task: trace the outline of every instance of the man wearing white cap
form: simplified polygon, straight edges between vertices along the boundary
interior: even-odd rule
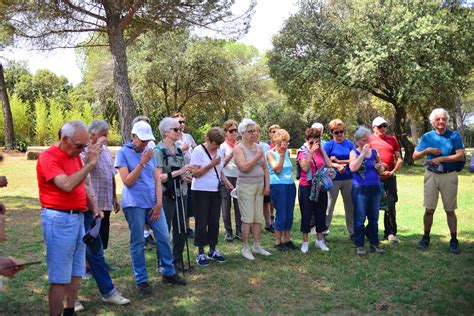
[[[381,117],[376,117],[371,124],[374,132],[370,137],[369,141],[370,147],[376,150],[379,154],[385,171],[380,176],[382,182],[387,196],[387,205],[384,216],[384,237],[393,244],[398,242],[396,235],[397,234],[396,211],[395,205],[398,199],[397,190],[397,185],[395,173],[401,168],[402,162],[400,146],[397,140],[394,136],[388,135],[386,133],[388,125],[385,119]]]

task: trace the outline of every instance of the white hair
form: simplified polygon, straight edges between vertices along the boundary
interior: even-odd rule
[[[248,126],[255,126],[257,125],[256,122],[250,119],[246,118],[244,118],[240,124],[239,123],[238,130],[238,131],[241,136],[246,130]]]
[[[159,129],[162,140],[164,140],[166,131],[167,131],[174,125],[178,124],[178,128],[179,127],[179,123],[178,122],[175,118],[169,117],[165,117],[167,118],[162,119],[159,125]]]
[[[88,129],[89,133],[94,133],[94,134],[98,133],[102,131],[109,131],[110,128],[108,124],[105,120],[94,120],[90,122]]]
[[[79,121],[72,121],[65,123],[61,128],[60,132],[61,136],[61,139],[66,136],[72,139],[76,133],[77,132],[82,129],[86,131],[87,131],[87,127],[86,126],[83,122]]]
[[[135,117],[132,122],[132,126],[136,123],[140,121],[143,121],[149,124],[150,124],[150,120],[148,116],[142,115]]]
[[[365,137],[370,137],[371,133],[371,130],[370,130],[364,126],[359,126],[355,133],[354,134],[354,139],[355,143],[358,143],[359,140]]]
[[[433,125],[434,119],[435,121],[435,116],[440,114],[444,114],[446,116],[446,120],[449,121],[450,117],[448,111],[443,108],[435,108],[431,113],[429,117],[429,119],[432,125]]]
[[[312,124],[311,128],[313,128],[320,129],[321,133],[322,134],[323,134],[324,128],[323,124],[319,123],[320,122],[316,122]]]

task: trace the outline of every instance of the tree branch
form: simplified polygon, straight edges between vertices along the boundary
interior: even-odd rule
[[[91,12],[79,6],[73,4],[68,0],[62,0],[66,5],[75,11],[78,12],[82,13],[86,15],[97,19],[106,22],[106,17],[101,16]],[[58,1],[56,1],[56,4],[58,4]]]
[[[139,0],[137,4],[131,6],[127,14],[122,18],[117,27],[120,32],[123,32],[125,28],[129,25],[134,15],[141,6],[143,5],[144,1],[145,0]]]

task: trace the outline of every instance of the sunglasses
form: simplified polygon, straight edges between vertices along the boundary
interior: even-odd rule
[[[182,120],[177,122],[180,124],[184,124],[187,122],[183,120]]]
[[[182,131],[178,128],[176,127],[174,128],[169,128],[170,132],[171,130],[175,132],[177,133]]]
[[[89,144],[78,144],[74,143],[74,144],[76,148],[76,149],[80,149],[85,148],[89,146]]]
[[[76,148],[77,149],[82,149],[88,147],[89,145],[88,143],[84,144],[78,144],[74,143],[70,137],[67,138],[73,143],[73,144]]]
[[[307,143],[312,146],[314,143],[318,143],[321,141],[318,140],[316,141],[311,141]]]
[[[388,126],[388,125],[384,123],[384,124],[379,125],[378,128],[387,128]]]
[[[233,128],[235,129],[229,129],[228,132],[231,133],[236,133],[237,131],[237,129]]]
[[[333,131],[332,133],[335,135],[344,134],[345,131],[344,130],[340,130],[338,131]]]

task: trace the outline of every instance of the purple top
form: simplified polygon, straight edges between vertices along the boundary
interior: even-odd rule
[[[371,149],[371,155],[369,158],[365,158],[360,167],[358,171],[352,173],[353,177],[353,186],[380,186],[380,177],[375,167],[375,158],[377,154],[375,150]],[[356,149],[352,150],[359,156],[360,152]]]

